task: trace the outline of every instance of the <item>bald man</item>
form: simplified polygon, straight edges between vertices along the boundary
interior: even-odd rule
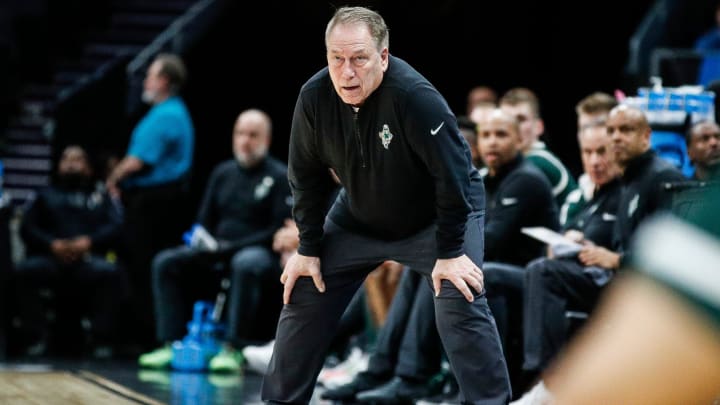
[[[631,260],[631,243],[635,232],[641,223],[659,212],[670,209],[669,193],[663,192],[663,186],[668,183],[674,183],[687,181],[676,167],[656,154],[650,147],[651,128],[644,113],[636,108],[621,104],[611,109],[606,122],[606,130],[611,139],[612,150],[616,162],[623,172],[621,179],[622,190],[619,199],[612,235],[612,249],[599,245],[585,244],[578,255],[578,260],[585,266],[593,266],[609,270],[614,273],[622,270]],[[511,403],[513,405],[528,405],[545,401],[552,396],[554,379],[551,366],[544,374],[542,380],[518,400]]]
[[[185,324],[192,313],[193,299],[212,299],[220,284],[220,276],[211,269],[218,264],[229,264],[231,281],[228,303],[228,320],[225,349],[210,361],[210,370],[238,372],[241,364],[238,348],[257,336],[252,336],[253,330],[247,325],[255,325],[271,313],[259,311],[260,292],[266,284],[275,283],[280,276],[279,257],[271,249],[273,235],[290,215],[290,197],[286,164],[268,155],[271,138],[271,120],[267,114],[257,109],[243,111],[238,117],[233,130],[232,145],[235,158],[219,164],[211,174],[196,220],[219,243],[216,248],[191,244],[163,250],[153,259],[152,278],[157,338],[166,345],[139,358],[140,367],[167,368],[172,362],[170,343],[183,337],[186,331]],[[280,305],[271,315],[277,317]]]
[[[514,115],[501,109],[494,109],[478,125],[478,142],[481,155],[488,170],[484,180],[487,195],[485,231],[485,253],[486,261],[483,267],[487,292],[488,303],[495,317],[501,339],[504,344],[514,391],[517,387],[517,377],[520,365],[515,359],[521,356],[518,348],[510,344],[520,339],[513,339],[520,331],[522,305],[522,292],[526,264],[543,254],[544,245],[522,233],[522,227],[543,227],[559,231],[558,212],[550,183],[540,170],[525,157],[522,151],[522,140],[518,121]]]

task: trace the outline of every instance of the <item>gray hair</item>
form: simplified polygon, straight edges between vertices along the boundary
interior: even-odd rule
[[[383,18],[376,12],[364,7],[342,7],[337,9],[327,26],[325,34],[326,45],[330,33],[337,25],[356,24],[363,24],[367,26],[379,52],[384,48],[389,48],[389,31]]]

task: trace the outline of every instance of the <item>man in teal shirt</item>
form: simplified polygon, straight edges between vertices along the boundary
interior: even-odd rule
[[[150,280],[150,264],[155,254],[161,250],[177,244],[184,229],[187,225],[183,220],[183,201],[187,201],[188,179],[191,170],[194,145],[194,126],[188,110],[179,93],[186,77],[186,70],[183,62],[177,55],[159,53],[149,67],[144,82],[143,101],[153,106],[136,126],[132,134],[126,156],[120,161],[108,177],[107,186],[112,196],[121,198],[125,211],[124,231],[126,252],[131,285],[134,291],[136,310],[140,317],[140,341],[152,342],[153,321],[151,315]]]

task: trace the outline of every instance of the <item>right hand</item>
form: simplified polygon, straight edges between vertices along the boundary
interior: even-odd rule
[[[574,242],[579,243],[583,243],[584,241],[584,234],[581,232],[577,230],[572,230],[572,229],[565,232],[564,236],[568,239]]]
[[[68,264],[73,262],[77,259],[77,255],[70,241],[66,239],[56,239],[51,242],[50,249],[57,259],[64,263]]]
[[[308,276],[312,277],[314,283],[319,292],[325,292],[325,286],[320,269],[320,258],[316,257],[304,256],[296,253],[287,261],[280,279],[281,283],[284,285],[283,298],[283,303],[288,304],[290,300],[290,296],[294,287],[295,283],[300,276]]]
[[[297,227],[292,219],[286,219],[284,226],[275,233],[272,247],[275,252],[282,253],[297,250],[299,243],[299,233]]]

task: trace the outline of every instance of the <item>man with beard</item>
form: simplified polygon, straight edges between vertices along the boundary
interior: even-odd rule
[[[59,162],[56,180],[52,186],[40,191],[24,214],[20,230],[27,252],[26,258],[16,266],[14,275],[21,319],[32,343],[28,350],[28,354],[41,354],[45,351],[48,337],[48,327],[37,292],[38,287],[52,287],[59,299],[56,304],[67,303],[72,296],[83,307],[82,312],[89,311],[90,330],[98,345],[108,343],[115,332],[113,328],[116,323],[116,308],[127,292],[125,275],[115,262],[113,253],[120,232],[121,220],[120,214],[105,191],[97,187],[86,151],[81,146],[71,145],[64,149]]]
[[[229,265],[231,282],[228,301],[226,343],[222,351],[210,360],[210,371],[239,371],[241,364],[240,351],[234,349],[246,345],[255,331],[249,326],[268,321],[274,327],[280,308],[259,308],[262,288],[278,280],[280,274],[279,257],[271,248],[274,234],[290,216],[291,199],[285,164],[267,154],[271,139],[271,121],[267,114],[257,109],[249,109],[238,115],[233,132],[233,150],[236,158],[220,163],[211,174],[196,220],[217,242],[217,246],[181,246],[161,251],[153,260],[152,279],[156,325],[156,336],[163,346],[139,357],[140,367],[163,368],[170,366],[173,356],[170,343],[184,336],[186,322],[192,312],[192,295],[196,299],[206,299],[216,292],[225,271],[216,271],[218,265]]]

